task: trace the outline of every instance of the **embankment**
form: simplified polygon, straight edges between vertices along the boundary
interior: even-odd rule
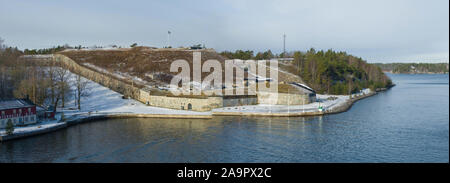
[[[259,111],[258,112],[250,111],[244,111],[246,112],[238,111],[232,111],[228,112],[220,111],[214,111],[212,114],[216,116],[250,116],[273,117],[290,117],[311,116],[315,116],[319,115],[332,114],[344,112],[350,109],[355,102],[362,99],[375,95],[378,92],[372,92],[370,93],[365,95],[361,95],[353,98],[344,102],[336,104],[336,105],[329,109],[325,109],[324,111],[319,111],[319,109],[303,111],[294,111],[292,110],[288,112],[283,111],[281,112],[277,112],[267,111],[263,112]]]

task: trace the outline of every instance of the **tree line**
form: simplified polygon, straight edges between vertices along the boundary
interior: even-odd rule
[[[69,48],[73,48],[67,45],[61,46],[58,45],[58,46],[50,48],[38,49],[26,49],[24,50],[24,54],[28,55],[45,54],[52,54],[57,52],[62,51]]]

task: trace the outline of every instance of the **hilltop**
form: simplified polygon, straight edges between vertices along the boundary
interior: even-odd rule
[[[191,69],[190,71],[192,77],[193,52],[201,52],[201,58],[202,64],[207,60],[218,60],[222,65],[222,77],[224,82],[225,59],[231,59],[218,53],[212,49],[199,49],[177,48],[160,48],[138,47],[132,48],[97,49],[68,49],[57,53],[67,56],[79,64],[98,72],[106,73],[116,78],[128,83],[133,82],[134,85],[142,87],[149,86],[154,88],[159,87],[168,87],[171,79],[178,73],[170,72],[170,66],[173,61],[181,59],[186,60],[189,64]],[[287,83],[292,82],[303,83],[302,79],[296,75],[279,69],[278,78],[278,82],[282,82]],[[253,72],[247,71],[243,77],[256,77]],[[202,80],[210,74],[207,72],[202,74]],[[238,67],[238,69],[247,70],[243,67]],[[268,65],[266,69],[268,71],[271,69]],[[237,78],[242,80],[245,78]]]

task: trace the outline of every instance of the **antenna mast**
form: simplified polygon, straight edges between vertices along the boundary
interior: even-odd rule
[[[285,44],[286,34],[283,34],[283,57],[285,57],[286,52],[285,48]]]

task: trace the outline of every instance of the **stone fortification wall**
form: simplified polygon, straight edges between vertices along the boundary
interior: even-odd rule
[[[257,105],[257,96],[220,96],[200,98],[180,97],[161,96],[153,95],[149,91],[141,90],[139,100],[140,101],[146,104],[153,106],[175,109],[184,110],[205,111],[209,111],[216,108],[245,105]]]
[[[61,63],[60,65],[65,68],[76,74],[78,74],[88,79],[98,83],[104,86],[109,88],[114,91],[131,97],[135,99],[139,99],[140,93],[140,89],[137,87],[119,80],[113,77],[90,69],[82,66],[77,63],[68,57],[60,54],[54,54],[53,56],[55,63]]]
[[[92,81],[96,82],[117,92],[131,97],[141,102],[152,106],[175,109],[182,110],[205,111],[209,111],[216,108],[245,105],[267,104],[300,105],[304,99],[306,104],[310,100],[301,95],[296,95],[278,94],[278,103],[270,97],[273,95],[269,93],[258,94],[258,96],[234,96],[212,97],[201,98],[189,97],[184,97],[162,96],[153,95],[148,91],[146,91],[118,79],[113,76],[95,71],[80,65],[69,57],[59,54],[51,55],[53,61],[63,67]],[[48,62],[48,57],[42,60]]]
[[[281,105],[299,105],[308,104],[314,102],[315,102],[316,98],[315,95],[311,96],[307,94],[303,95],[297,94],[277,93],[279,94],[267,92],[258,92],[258,104],[262,104]]]
[[[222,107],[240,106],[243,105],[256,105],[258,100],[256,95],[251,96],[247,96],[243,95],[241,96],[237,95],[239,96],[224,96],[223,99],[223,103]]]
[[[175,97],[161,96],[155,96],[151,95],[149,99],[146,103],[148,102],[149,105],[159,107],[175,109],[182,110],[205,111],[209,111],[215,108],[222,106],[222,102],[223,102],[220,97],[197,98],[195,98]]]

